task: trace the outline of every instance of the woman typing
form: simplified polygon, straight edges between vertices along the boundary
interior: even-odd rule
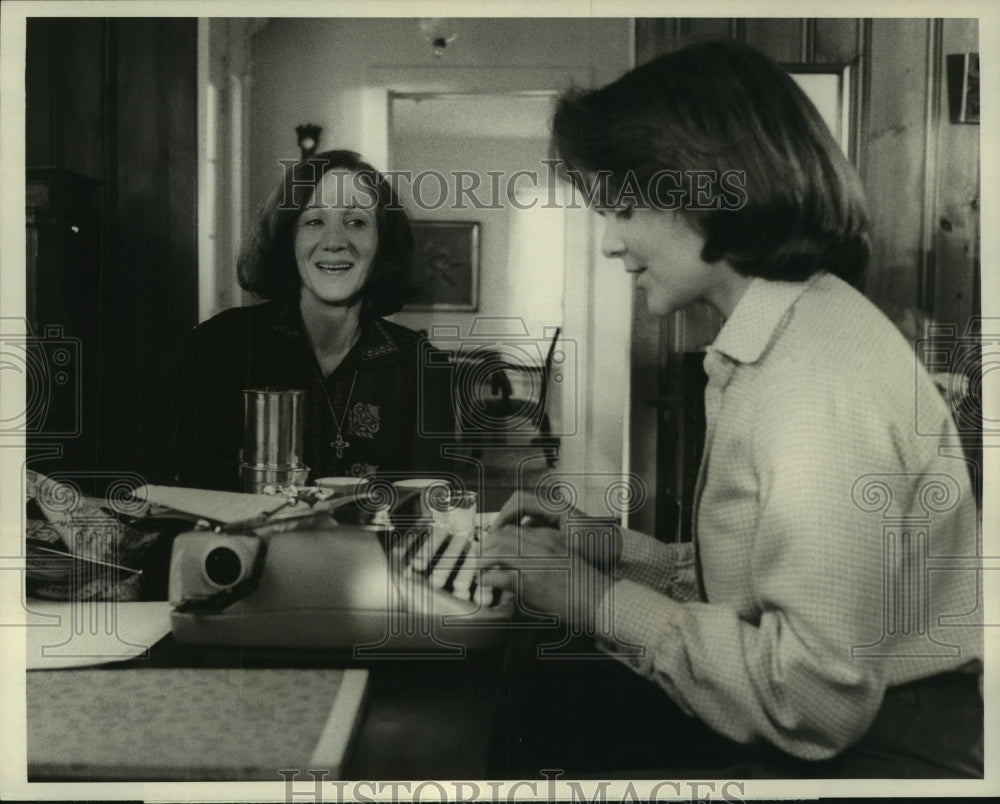
[[[751,775],[877,776],[974,776],[982,774],[982,633],[975,572],[940,572],[927,575],[916,559],[920,549],[937,556],[976,556],[977,517],[967,467],[938,449],[956,431],[942,398],[893,325],[856,289],[869,257],[868,225],[860,182],[807,98],[780,67],[747,46],[729,42],[697,44],[639,67],[604,89],[563,97],[554,115],[553,146],[569,178],[589,195],[604,220],[603,253],[619,260],[652,313],[663,316],[703,300],[726,319],[705,358],[707,435],[697,492],[693,543],[665,544],[642,534],[618,530],[608,552],[614,565],[601,564],[601,552],[574,551],[567,573],[533,572],[526,556],[566,556],[567,519],[554,520],[531,494],[516,495],[504,509],[484,550],[499,558],[488,580],[519,590],[526,606],[585,623],[605,651],[721,739],[714,749]],[[661,707],[619,711],[588,738],[637,762],[664,745],[689,743],[696,730],[660,719]],[[886,540],[878,495],[889,495],[894,517],[921,521],[933,512],[928,543]],[[580,706],[581,732],[602,704],[588,700]],[[903,621],[885,620],[890,600],[904,600]],[[663,750],[659,767],[686,761]],[[591,680],[610,691],[614,674]]]

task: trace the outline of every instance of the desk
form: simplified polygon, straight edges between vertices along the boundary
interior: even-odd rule
[[[231,652],[192,652],[180,647],[169,637],[153,652],[152,663],[162,667],[222,666],[259,667],[355,667],[369,670],[368,700],[344,770],[344,779],[489,779],[502,761],[505,712],[504,698],[509,670],[509,653],[506,647],[469,653],[462,659],[387,659],[355,661],[348,655],[285,654],[278,656],[239,654]]]
[[[254,655],[233,651],[193,652],[179,646],[170,635],[152,647],[147,657],[105,666],[110,670],[174,669],[261,668],[362,668],[368,671],[368,696],[340,778],[349,780],[458,779],[486,779],[501,772],[504,759],[504,693],[508,670],[508,652],[505,647],[470,653],[463,659],[406,659],[355,661],[349,656],[308,654]],[[232,722],[223,733],[240,740],[239,722]],[[60,778],[33,774],[32,782]],[[284,780],[275,767],[274,781]],[[143,724],[136,724],[138,736]]]
[[[353,750],[349,755],[344,777],[348,779],[481,779],[504,775],[498,765],[502,761],[505,718],[503,700],[507,671],[506,654],[491,653],[457,661],[395,661],[392,666],[375,667],[369,664],[369,704]]]
[[[177,643],[169,635],[151,647],[148,656],[105,666],[129,670],[183,668],[211,670],[215,668],[362,668],[368,670],[368,691],[361,719],[340,774],[344,780],[509,779],[543,779],[542,769],[562,769],[569,778],[677,778],[679,768],[701,768],[694,776],[710,778],[714,767],[725,766],[735,754],[735,746],[682,713],[663,692],[611,658],[537,660],[538,637],[551,641],[553,634],[515,628],[501,645],[454,659],[393,658],[358,662],[348,655],[303,653],[255,654],[233,650],[193,651]],[[239,740],[239,723],[233,723],[229,733]],[[310,779],[303,766],[300,781]]]

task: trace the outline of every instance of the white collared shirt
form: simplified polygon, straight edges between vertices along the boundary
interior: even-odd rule
[[[832,275],[820,274],[801,284],[753,280],[706,355],[706,444],[696,494],[695,542],[706,599],[696,599],[692,545],[664,545],[640,534],[626,533],[618,580],[605,603],[613,621],[599,624],[599,632],[615,634],[603,647],[613,653],[628,642],[646,648],[641,657],[617,653],[621,659],[662,686],[682,708],[737,742],[768,742],[795,756],[817,760],[837,753],[861,737],[877,713],[885,688],[981,661],[983,616],[974,563],[977,552],[977,515],[969,477],[951,417],[939,393],[896,328],[862,295]]]

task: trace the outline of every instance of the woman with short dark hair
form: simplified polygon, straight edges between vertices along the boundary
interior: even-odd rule
[[[262,206],[238,259],[238,277],[241,287],[259,298],[274,299],[298,289],[300,278],[293,248],[295,228],[302,211],[310,201],[321,178],[331,171],[337,171],[342,183],[341,189],[353,188],[360,206],[372,212],[379,236],[378,247],[364,291],[363,299],[365,311],[376,316],[385,316],[398,312],[404,304],[411,280],[414,243],[409,218],[392,186],[374,167],[363,161],[357,153],[345,150],[334,150],[317,154],[292,166]]]
[[[739,274],[796,281],[824,270],[855,284],[863,275],[869,256],[868,221],[862,184],[812,104],[788,73],[752,49],[732,42],[706,42],[665,56],[635,69],[614,83],[592,92],[572,92],[559,99],[553,122],[553,148],[565,176],[609,207],[621,195],[639,195],[638,203],[664,210],[676,209],[705,240],[704,257],[709,264],[725,259]]]
[[[565,96],[555,111],[552,146],[566,176],[592,199],[605,224],[601,251],[621,260],[651,312],[662,316],[707,301],[726,321],[705,357],[707,434],[695,499],[693,542],[669,544],[620,528],[608,544],[572,537],[571,573],[535,572],[539,555],[566,556],[574,512],[554,519],[552,502],[524,491],[506,504],[484,549],[501,557],[491,580],[518,589],[529,609],[556,612],[598,638],[598,647],[660,688],[676,706],[731,742],[711,744],[716,762],[737,764],[749,775],[881,776],[982,776],[982,615],[975,570],[977,515],[967,467],[962,459],[954,425],[941,396],[896,328],[852,284],[864,275],[870,250],[860,182],[806,97],[779,65],[745,45],[720,42],[694,45],[639,67],[602,89]],[[589,697],[573,724],[543,711],[538,716],[600,745],[601,761],[612,755],[634,770],[659,750],[659,768],[694,762],[688,750],[700,732],[690,724],[660,720],[663,709],[645,699],[633,710],[613,695]],[[928,574],[927,555],[962,557],[971,569]],[[543,767],[567,768],[568,758],[545,755]],[[559,675],[560,663],[548,663],[538,673]],[[551,705],[542,692],[535,710]],[[611,683],[590,678],[588,688]]]
[[[412,267],[413,239],[408,217],[387,179],[354,152],[334,149],[292,165],[261,208],[237,261],[241,287],[268,302],[227,310],[196,327],[187,341],[175,443],[175,481],[184,485],[234,490],[240,488],[240,451],[243,445],[243,389],[261,388],[306,390],[304,463],[310,468],[310,479],[331,475],[362,476],[382,472],[426,473],[447,465],[440,455],[440,441],[453,430],[449,385],[423,372],[427,348],[418,333],[381,318],[400,309],[408,293]]]

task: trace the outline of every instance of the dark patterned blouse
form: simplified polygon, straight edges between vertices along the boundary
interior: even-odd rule
[[[441,370],[442,361],[428,356],[442,354],[428,345],[417,332],[377,317],[362,317],[361,336],[338,368],[323,381],[294,299],[230,309],[195,327],[187,339],[179,386],[173,462],[174,481],[183,486],[240,491],[239,462],[244,437],[243,390],[251,388],[296,389],[306,390],[304,461],[310,469],[309,482],[324,476],[363,476],[374,473],[436,473],[449,469],[449,462],[441,456],[441,445],[453,440],[454,424],[451,396],[451,371]]]

